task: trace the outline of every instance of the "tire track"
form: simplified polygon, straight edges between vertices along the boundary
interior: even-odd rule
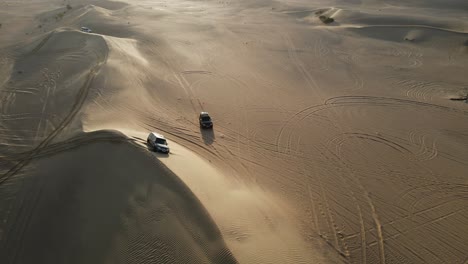
[[[421,100],[425,102],[434,100],[435,99],[446,98],[447,94],[452,94],[463,93],[467,83],[446,82],[438,81],[428,81],[426,76],[416,76],[412,75],[392,76],[387,77],[395,88],[404,88],[404,96],[408,97],[411,99]]]
[[[327,196],[324,189],[323,184],[319,177],[318,176],[318,180],[321,192],[321,198],[323,199],[325,207],[326,215],[329,222],[330,231],[333,233],[334,243],[335,241],[335,245],[334,247],[339,251],[341,255],[344,255],[348,260],[349,258],[349,251],[347,247],[346,243],[343,238],[338,236],[339,232],[338,227],[334,218],[332,210],[330,209],[330,205]],[[340,241],[343,247],[345,252],[341,252],[341,247],[339,241]]]
[[[411,215],[414,213],[414,209],[422,200],[431,198],[431,196],[435,196],[441,194],[450,194],[449,197],[454,196],[458,199],[468,199],[468,185],[460,184],[444,184],[440,183],[438,184],[426,184],[426,185],[409,188],[399,195],[400,196],[399,201],[405,200],[408,195],[412,195],[412,196],[417,198],[412,201],[409,206],[409,211]]]
[[[398,238],[398,237],[417,230],[419,229],[438,222],[443,220],[449,217],[466,211],[468,208],[464,208],[460,210],[448,213],[442,216],[440,216],[434,219],[431,219],[431,220],[412,228],[396,234],[392,235],[387,238],[388,240],[392,240]],[[375,245],[375,241],[374,243],[370,243],[369,246]],[[458,250],[456,250],[460,253],[464,253]],[[452,248],[455,249],[457,248]]]
[[[241,87],[248,88],[247,83],[246,85],[243,81],[236,77],[225,74],[213,72],[211,71],[209,75],[214,76],[212,77],[217,77],[223,80],[227,80],[232,83],[239,87]],[[192,89],[195,85],[199,84],[202,80],[198,80],[191,84],[189,88]],[[238,131],[233,134],[237,136],[236,141],[236,142],[240,142],[240,138],[239,137],[237,137],[241,135],[240,131]],[[192,72],[194,71],[184,71],[181,73],[187,74],[198,73],[198,71]],[[225,152],[228,154],[233,155],[233,153],[226,148],[223,152]],[[251,139],[250,137],[240,136],[250,141]],[[261,146],[261,144],[257,144],[257,148],[263,148],[261,149],[265,148]],[[253,145],[248,144],[248,148],[250,150]],[[208,71],[202,71],[204,75]],[[237,148],[240,149],[240,145],[237,145]],[[241,164],[240,165],[240,166],[244,167],[246,167]],[[240,164],[243,162],[239,160]],[[212,146],[213,147],[216,149],[216,147]],[[179,84],[180,86],[180,81]]]
[[[332,108],[338,107],[367,105],[372,106],[413,106],[422,107],[434,110],[444,111],[458,117],[464,117],[468,116],[468,111],[461,109],[444,106],[435,104],[404,99],[383,97],[365,96],[342,96],[338,97],[334,97],[326,100],[324,104],[311,107],[305,110],[308,112],[301,117],[303,119],[307,118],[321,111],[328,110]],[[439,155],[458,163],[464,164],[468,164],[467,162],[459,159],[448,153],[443,152],[437,149],[435,142],[434,140],[431,147],[422,147],[422,151],[421,155],[423,160],[428,160],[433,159]],[[418,153],[414,153],[415,156],[418,156]],[[417,146],[421,146],[421,144],[416,144]]]
[[[406,79],[396,81],[395,85],[399,87],[403,86],[406,90],[405,95],[410,98],[425,101],[429,101],[433,99],[434,92],[438,92],[442,89],[441,85],[435,82],[421,81]]]
[[[90,87],[90,86],[101,66],[107,59],[107,53],[105,58],[91,69],[88,73],[86,79],[84,83],[77,93],[75,101],[70,111],[66,117],[58,124],[56,129],[52,132],[40,143],[30,152],[31,154],[27,157],[18,162],[16,165],[0,177],[0,184],[2,184],[11,177],[17,173],[31,161],[33,156],[41,151],[41,149],[48,145],[53,139],[63,131],[68,124],[70,124],[73,119],[79,111],[84,103],[87,97]]]
[[[16,164],[0,177],[0,186],[8,180],[15,175],[30,163],[34,159],[36,155],[40,154],[41,150],[48,146],[71,122],[79,111],[86,100],[91,84],[94,78],[101,66],[107,59],[107,53],[106,57],[90,70],[84,83],[78,92],[74,103],[70,111],[64,119],[60,123],[54,131],[49,134],[46,138],[33,149],[23,158],[16,163]],[[14,222],[12,227],[8,228],[4,237],[9,237],[9,231],[15,228],[19,228],[20,234],[23,234],[28,226],[35,209],[36,203],[25,203],[30,206],[26,209],[24,201],[20,203],[18,215],[15,219],[24,219],[24,221]],[[33,201],[38,201],[37,197],[39,197],[42,189],[43,180],[36,185],[40,186],[29,195],[26,195]],[[16,252],[12,252],[13,262],[15,262],[21,250],[17,250]],[[20,249],[24,239],[23,235],[20,235],[18,243]],[[24,218],[18,217],[25,214]],[[40,179],[36,180],[40,182]]]
[[[196,130],[189,128],[192,127],[198,126],[198,124],[190,120],[183,118],[184,122],[185,120],[189,126],[189,127],[181,126],[183,127],[175,127],[169,119],[165,121],[159,117],[158,119],[153,117],[153,113],[149,113],[138,108],[134,106],[122,104],[118,106],[135,114],[144,120],[142,125],[145,129],[150,130],[156,129],[183,141],[191,144],[196,146],[212,155],[217,159],[221,161],[223,160],[220,156],[219,152],[213,145],[207,146],[197,142],[201,139],[199,133],[193,132]],[[168,112],[172,112],[174,115],[178,114],[169,109],[168,108]]]
[[[279,143],[286,126],[290,126],[290,123],[294,121],[293,125],[321,111],[327,110],[338,107],[350,106],[359,105],[376,105],[380,106],[397,105],[414,105],[449,111],[456,113],[459,113],[464,115],[468,115],[468,111],[465,111],[454,108],[447,107],[439,105],[415,101],[402,99],[390,98],[385,97],[363,96],[340,96],[338,97],[333,97],[328,99],[321,105],[315,105],[307,107],[297,112],[291,117],[290,117],[282,127],[276,141],[276,145],[279,146]]]
[[[114,135],[110,132],[100,131],[97,131],[88,133],[82,136],[77,136],[55,143],[50,144],[44,147],[39,151],[34,151],[34,150],[23,153],[9,156],[1,159],[11,161],[20,161],[27,158],[35,159],[47,157],[66,151],[75,149],[81,146],[87,145],[98,142],[134,142],[134,140],[126,138],[120,135]]]
[[[213,73],[209,71],[197,70],[190,70],[192,71],[187,70],[185,71],[180,72],[183,74],[197,74],[208,75],[212,75]]]
[[[261,145],[268,145],[267,142],[262,142],[255,140],[248,136],[244,136],[240,131],[230,131],[233,132],[234,138],[233,136],[234,141],[240,143],[240,139],[246,139],[244,140],[251,143],[249,144],[243,144],[242,148],[246,148],[250,151],[254,151],[262,156],[264,154],[257,151],[261,149],[271,152],[272,151],[268,149]],[[227,80],[237,86],[239,91],[242,87],[243,89],[248,91],[248,85],[244,82],[238,78],[227,74],[217,73],[212,72],[211,75],[218,78],[222,80]],[[235,155],[226,147],[224,147],[224,151],[233,157],[233,158],[238,159],[240,155]],[[240,162],[240,166],[244,167],[247,172],[247,168],[243,164],[242,160],[237,160]],[[202,80],[199,80],[191,84],[194,86]],[[235,148],[240,149],[241,147],[238,143]],[[221,125],[216,125],[220,127],[227,129]],[[276,152],[273,154],[281,153],[283,152]],[[254,131],[254,135],[258,132]],[[246,133],[249,134],[249,132]]]
[[[379,143],[391,148],[400,153],[407,154],[407,155],[414,154],[413,152],[404,146],[394,141],[388,139],[380,135],[373,135],[365,133],[344,133],[335,138],[342,138],[344,140],[339,142],[341,145],[345,139],[346,141],[346,138],[354,138],[372,141],[373,142]],[[332,141],[336,140],[335,139],[334,137],[334,139],[330,140]]]
[[[319,68],[320,71],[329,71],[330,69],[329,60],[328,62],[327,55],[331,52],[330,50],[324,43],[323,39],[320,37],[318,37],[314,44],[313,49],[315,57],[320,59]]]
[[[362,90],[365,86],[365,82],[360,76],[354,68],[356,67],[356,54],[351,54],[344,51],[340,51],[336,50],[332,52],[339,60],[345,64],[347,71],[348,75],[349,75],[353,82],[353,88],[350,90],[355,91]]]
[[[185,77],[186,74],[190,74],[190,71],[183,71],[179,72],[175,69],[178,69],[172,60],[168,59],[165,55],[160,52],[156,50],[151,50],[156,54],[161,58],[162,58],[163,62],[167,65],[171,72],[171,76],[177,81],[175,83],[170,81],[169,78],[164,79],[170,83],[172,83],[178,87],[182,88],[191,104],[192,107],[195,113],[200,112],[198,110],[204,111],[204,108],[199,98],[196,98],[193,92],[192,86]],[[211,75],[212,73],[208,71],[199,71],[196,73],[204,73],[204,75]],[[196,101],[198,105],[199,109],[197,107],[194,101]]]
[[[322,106],[330,106],[357,105],[403,105],[418,106],[447,111],[450,112],[464,115],[468,115],[468,111],[450,107],[429,103],[411,100],[405,99],[401,99],[389,97],[367,96],[340,96],[327,99]]]
[[[307,107],[297,112],[285,122],[279,137],[277,137],[276,146],[279,145],[279,139],[287,126],[291,123],[295,124],[313,115],[317,114],[321,111],[329,110],[337,107],[360,106],[367,106],[365,105],[374,106],[399,106],[397,105],[406,106],[414,106],[427,108],[440,111],[448,112],[457,116],[468,116],[468,111],[463,110],[440,105],[404,99],[384,97],[366,96],[340,96],[327,99],[322,105],[315,105]],[[443,154],[444,157],[464,164],[463,161],[444,153],[437,151],[436,147],[433,143],[433,147],[431,150],[429,159],[435,158],[438,155]],[[408,148],[396,142],[397,145],[393,144],[390,142],[385,142],[386,139],[374,139],[379,140],[387,144],[399,151],[406,152],[410,154],[413,152]],[[277,152],[279,152],[277,147]]]
[[[319,227],[318,218],[315,209],[315,203],[312,194],[310,184],[307,184],[308,191],[308,195],[310,200],[312,212],[314,219],[314,226],[315,230],[320,237],[321,235],[321,231]],[[304,176],[305,174],[306,173],[304,169]]]
[[[343,175],[338,175],[340,180],[345,184],[345,190],[348,191],[356,207],[358,219],[359,219],[360,232],[361,254],[361,263],[367,263],[367,246],[366,233],[361,206],[360,206],[355,192],[349,187],[353,184],[347,178],[342,176]],[[339,246],[336,250],[342,255],[348,260],[350,261],[352,257],[351,252],[348,247],[346,241],[345,241],[349,236],[342,235],[338,230],[335,223],[335,235],[340,233],[340,240],[343,246],[345,252],[344,253],[339,250]],[[311,196],[310,188],[309,190],[309,196]],[[319,173],[316,177],[320,177]],[[319,183],[321,182],[319,179]],[[352,213],[352,211],[348,211]],[[318,232],[320,233],[320,229]],[[323,188],[323,186],[320,187]],[[312,197],[309,198],[312,199]],[[304,163],[305,165],[305,160]]]
[[[170,121],[163,121],[159,119],[155,119],[152,114],[149,114],[134,107],[121,105],[118,107],[124,107],[129,111],[133,112],[143,119],[147,120],[143,125],[145,128],[150,130],[155,129],[159,130],[176,138],[181,139],[185,142],[189,143],[194,146],[198,147],[214,156],[218,160],[223,161],[222,152],[232,156],[238,160],[239,155],[235,155],[225,146],[220,149],[214,144],[207,146],[197,143],[200,138],[198,133],[193,129],[186,129],[186,132],[182,131],[173,131],[179,129],[173,126]],[[239,133],[239,131],[233,131],[219,124],[216,126],[230,132],[223,138],[228,139],[232,137],[228,134],[233,134],[233,142],[237,142],[237,137],[244,139],[243,141],[251,141],[250,149],[260,155],[264,155],[264,152],[257,152],[260,150],[266,150],[274,155],[281,154],[281,157],[286,157],[290,158],[292,154],[278,153],[268,147],[269,145],[265,143],[255,141]],[[198,125],[186,119],[191,128]],[[194,133],[189,134],[185,133],[189,131]],[[229,168],[233,166],[228,164]]]
[[[390,225],[394,226],[395,225],[402,222],[413,219],[415,217],[420,216],[434,210],[444,206],[446,206],[454,201],[455,200],[450,200],[448,201],[444,201],[433,206],[411,213],[413,214],[408,214],[404,216],[400,217],[397,218],[387,222],[383,223],[383,226]],[[347,236],[349,238],[355,237],[359,234],[355,233],[354,233]],[[370,228],[366,230],[364,231],[366,232],[370,232],[375,231],[375,228]]]
[[[395,56],[395,57],[408,59],[408,63],[407,67],[412,68],[418,68],[422,66],[423,64],[423,59],[422,61],[423,55],[419,49],[415,49],[404,47],[407,49],[399,48],[401,49],[396,48],[390,51],[391,56]]]
[[[8,250],[8,253],[13,254],[11,263],[16,263],[22,248],[23,247],[24,235],[32,217],[35,209],[39,200],[40,199],[36,199],[41,195],[45,182],[40,179],[36,178],[33,180],[35,184],[29,185],[36,187],[30,189],[29,195],[25,195],[20,206],[18,216],[26,215],[23,217],[17,217],[15,222],[13,224],[13,228],[8,228],[5,237],[9,238],[9,231],[15,227],[18,227],[19,239],[18,244],[15,251],[11,249]],[[26,202],[26,207],[24,200],[29,200],[29,202]],[[7,254],[7,259],[9,256]],[[7,239],[4,240],[7,241]]]
[[[354,171],[340,159],[340,157],[335,154],[331,151],[327,149],[321,151],[318,147],[315,147],[318,152],[325,156],[334,161],[333,163],[337,165],[347,172],[351,177],[344,177],[343,175],[339,174],[340,179],[345,183],[346,189],[350,191],[354,201],[358,201],[356,196],[357,194],[350,190],[348,186],[355,185],[360,190],[368,205],[371,211],[371,216],[374,222],[377,238],[378,247],[379,249],[380,263],[385,263],[385,252],[384,239],[382,230],[382,226],[373,201],[369,193],[356,175]],[[361,233],[361,246],[366,244],[365,230],[364,223],[362,215],[360,219]],[[361,249],[361,253],[367,253],[366,249]],[[362,212],[358,202],[356,205],[360,208],[357,210]],[[367,262],[367,254],[365,258]]]
[[[56,78],[57,80],[60,76],[60,72],[59,70],[56,74],[52,73],[50,74],[49,75],[47,67],[42,70],[42,74],[44,78],[44,79],[38,86],[38,90],[46,91],[46,93],[44,97],[43,106],[41,110],[41,118],[39,119],[39,123],[37,128],[36,131],[35,139],[37,140],[39,136],[39,132],[41,131],[41,126],[43,121],[47,121],[44,116],[49,102],[50,97],[55,95],[55,93],[57,85]],[[44,132],[46,132],[47,127],[47,123],[44,128]]]
[[[295,52],[296,48],[289,35],[284,33],[283,38],[286,44],[288,52],[288,56],[293,64],[301,74],[306,83],[308,88],[317,93],[320,93],[320,88],[315,80],[307,70],[300,60]],[[286,128],[293,119],[294,121],[294,117],[303,112],[307,110],[305,109],[300,111],[291,118],[289,118],[285,124],[281,127],[276,140],[277,150],[279,151],[281,143],[282,138]],[[287,150],[291,149],[292,131],[287,137],[288,138],[287,145]]]
[[[427,139],[429,135],[425,133],[418,130],[412,130],[409,134],[409,141],[417,146],[419,146],[419,150],[418,151],[415,155],[418,160],[422,161],[426,161],[431,160],[437,157],[438,155],[438,150],[436,144],[436,139],[432,140],[432,143],[430,147],[426,144]]]
[[[40,41],[38,45],[33,48],[29,53],[28,55],[32,55],[37,53],[48,41],[55,33],[55,31],[54,31],[50,33]]]

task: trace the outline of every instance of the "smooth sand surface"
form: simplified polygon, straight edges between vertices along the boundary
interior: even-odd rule
[[[86,1],[25,0],[0,2],[0,263],[461,263],[468,262],[468,87],[468,3],[463,0],[415,0],[307,1],[303,0],[259,1]],[[151,152],[144,143],[150,130],[166,135],[172,154],[164,155]],[[208,111],[214,119],[214,130],[200,130],[197,118],[199,111]],[[82,25],[93,29],[92,34],[79,31]],[[319,17],[333,18],[333,23],[323,23]]]

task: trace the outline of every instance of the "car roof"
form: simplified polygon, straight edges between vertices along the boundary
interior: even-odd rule
[[[162,135],[155,132],[151,132],[151,135],[152,133],[155,137],[160,138],[164,138],[162,139],[166,138]]]
[[[208,112],[201,112],[200,115],[203,116],[208,116],[209,115]]]

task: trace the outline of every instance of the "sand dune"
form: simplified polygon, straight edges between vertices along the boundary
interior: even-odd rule
[[[36,144],[42,145],[44,141],[52,141],[54,137],[58,135],[60,131],[66,128],[77,114],[86,99],[92,80],[100,66],[106,59],[107,53],[107,47],[101,36],[88,36],[80,32],[61,30],[57,30],[41,36],[16,50],[15,53],[23,55],[16,59],[4,91],[2,108],[4,133],[2,143],[5,147],[5,151],[16,152],[27,149]]]
[[[353,1],[163,1],[29,1],[0,3],[0,137],[0,263],[443,263],[466,263],[468,242],[467,218],[468,116],[467,48],[468,32],[466,1],[371,0]],[[161,132],[169,139],[170,156],[150,152],[145,143],[149,131]],[[210,111],[214,120],[214,130],[200,130],[196,115],[201,111]],[[93,29],[92,34],[79,31],[82,25]],[[321,15],[335,20],[324,24]]]
[[[41,160],[29,163],[25,170],[34,172],[9,181],[7,189],[2,184],[2,204],[12,205],[7,213],[10,221],[2,223],[2,263],[57,263],[61,262],[84,263],[185,263],[190,262],[207,263],[237,263],[223,243],[220,233],[199,201],[179,179],[144,149],[136,148],[122,135],[111,132],[97,132],[76,137],[47,147],[41,151]],[[128,161],[127,154],[137,158],[132,161]],[[62,164],[60,168],[55,168],[55,164]],[[21,194],[22,199],[15,199]],[[18,192],[12,194],[12,189]]]

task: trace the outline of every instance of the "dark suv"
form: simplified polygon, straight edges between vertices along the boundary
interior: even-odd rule
[[[200,127],[205,128],[211,128],[213,127],[213,123],[211,118],[207,112],[201,112],[199,116],[199,121]]]

